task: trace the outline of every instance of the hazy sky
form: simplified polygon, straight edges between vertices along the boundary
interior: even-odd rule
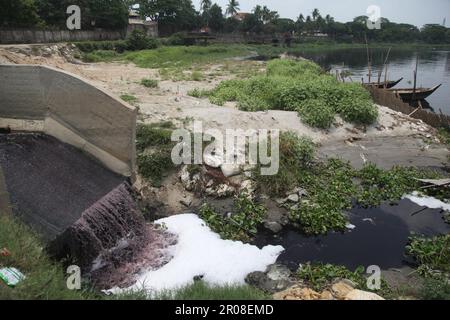
[[[336,18],[337,21],[346,22],[351,20],[355,17],[361,15],[367,15],[366,10],[371,5],[378,5],[381,9],[381,15],[394,22],[399,22],[410,23],[419,26],[419,27],[427,23],[436,23],[441,24],[446,16],[447,20],[446,26],[450,26],[450,0],[350,0],[239,0],[241,11],[250,12],[257,4],[266,5],[272,10],[278,11],[282,17],[296,19],[302,12],[305,16],[311,13],[314,8],[318,8],[323,16],[329,14]],[[212,0],[220,5],[224,11],[229,0]],[[199,10],[201,0],[192,0]]]

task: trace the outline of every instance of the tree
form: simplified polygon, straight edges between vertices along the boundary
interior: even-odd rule
[[[263,26],[264,26],[263,22],[258,19],[255,15],[256,14],[248,14],[250,15],[246,15],[242,23],[242,31],[246,32],[250,32],[259,33],[263,30]]]
[[[160,29],[164,30],[164,33],[171,33],[179,31],[196,29],[201,24],[200,17],[193,4],[191,0],[140,0],[139,5],[140,5],[139,10],[141,16],[148,18],[159,23]]]
[[[210,9],[212,5],[212,4],[211,0],[201,0],[201,8],[202,12],[208,12]]]
[[[447,40],[447,35],[448,29],[444,26],[439,25],[435,24],[428,24],[423,27],[423,28],[421,32],[421,36],[422,40],[428,43],[445,43]]]
[[[226,14],[232,16],[236,14],[237,14],[238,10],[240,10],[240,5],[238,1],[236,0],[229,0],[229,2],[226,10]]]
[[[313,21],[316,21],[318,17],[319,18],[320,17],[320,13],[318,9],[316,9],[318,8],[314,9],[312,13]]]
[[[210,14],[210,10],[212,5],[211,0],[202,0],[201,3],[202,16],[204,23],[208,26],[209,26],[210,18],[211,18]]]
[[[35,0],[2,0],[0,12],[0,26],[15,27],[30,27],[35,26],[42,23],[42,21],[38,15],[37,11],[37,5]]]
[[[217,32],[217,31],[221,31],[224,29],[225,19],[223,14],[222,9],[219,5],[215,4],[213,4],[209,10],[210,14],[210,18],[209,25],[211,29]]]

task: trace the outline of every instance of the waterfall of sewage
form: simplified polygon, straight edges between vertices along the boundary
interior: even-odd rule
[[[129,182],[124,182],[90,207],[84,212],[79,220],[53,241],[49,244],[48,250],[55,258],[62,259],[68,256],[73,264],[78,265],[88,276],[95,287],[102,289],[108,289],[112,287],[128,287],[134,283],[134,276],[143,269],[148,270],[158,268],[169,262],[170,257],[164,249],[173,244],[176,240],[174,236],[146,223],[139,209],[131,186]]]

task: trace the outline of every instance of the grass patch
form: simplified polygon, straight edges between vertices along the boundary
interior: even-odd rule
[[[86,53],[82,56],[83,61],[91,63],[106,62],[110,62],[116,59],[117,59],[118,55],[117,52],[110,50],[99,50],[94,52]]]
[[[256,111],[272,109],[297,111],[304,122],[312,126],[325,129],[330,127],[334,120],[335,115],[339,114],[346,121],[358,124],[372,124],[378,118],[378,112],[368,92],[358,83],[340,83],[333,76],[324,74],[319,66],[309,61],[279,60],[274,60],[268,63],[266,75],[255,76],[244,80],[231,80],[222,82],[211,92],[210,101],[221,106],[227,101],[237,101],[240,109],[246,111]]]
[[[159,84],[158,80],[145,78],[141,80],[140,84],[145,87],[150,88],[156,88],[160,85]]]
[[[203,76],[202,72],[198,71],[193,71],[191,75],[191,80],[194,81],[202,81],[204,77]]]
[[[162,123],[150,124],[151,125],[143,124],[138,125],[136,134],[137,164],[139,169],[139,173],[146,179],[150,180],[154,186],[159,186],[166,173],[175,167],[171,157],[171,152],[176,143],[171,141],[172,130],[176,127],[170,122],[160,122]]]
[[[133,95],[128,94],[124,94],[120,96],[121,99],[126,102],[132,104],[134,104],[138,102],[138,98]]]
[[[185,46],[163,47],[153,50],[146,50],[135,52],[126,53],[123,58],[129,61],[134,62],[137,66],[145,68],[182,68],[187,69],[195,65],[209,64],[233,57],[244,55],[249,53],[248,47],[243,46],[233,45],[229,46],[219,45],[212,45],[207,47],[201,46]]]
[[[234,203],[235,211],[231,216],[225,216],[217,213],[214,208],[207,204],[204,204],[200,210],[200,216],[214,232],[218,233],[223,239],[227,239],[239,241],[248,242],[256,235],[258,228],[263,222],[266,216],[267,212],[266,208],[250,199],[244,194],[242,194],[236,198]]]
[[[199,98],[204,98],[209,96],[210,92],[209,90],[195,88],[195,89],[188,91],[188,95],[192,97]]]
[[[60,300],[87,299],[100,298],[95,293],[85,286],[83,290],[79,291],[72,291],[67,289],[66,282],[66,276],[61,265],[49,259],[44,251],[40,237],[32,230],[11,216],[0,215],[0,248],[6,247],[12,254],[6,257],[0,256],[0,267],[15,267],[25,274],[26,278],[14,288],[10,288],[0,281],[0,300],[10,299],[19,300],[17,299]]]

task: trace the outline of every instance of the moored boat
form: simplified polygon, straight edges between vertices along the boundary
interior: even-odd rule
[[[412,89],[414,88],[396,89],[391,89],[389,90],[393,92],[397,95],[403,100],[406,101],[410,101],[423,100],[425,99],[436,91],[443,84],[441,84],[431,88],[420,88]]]

